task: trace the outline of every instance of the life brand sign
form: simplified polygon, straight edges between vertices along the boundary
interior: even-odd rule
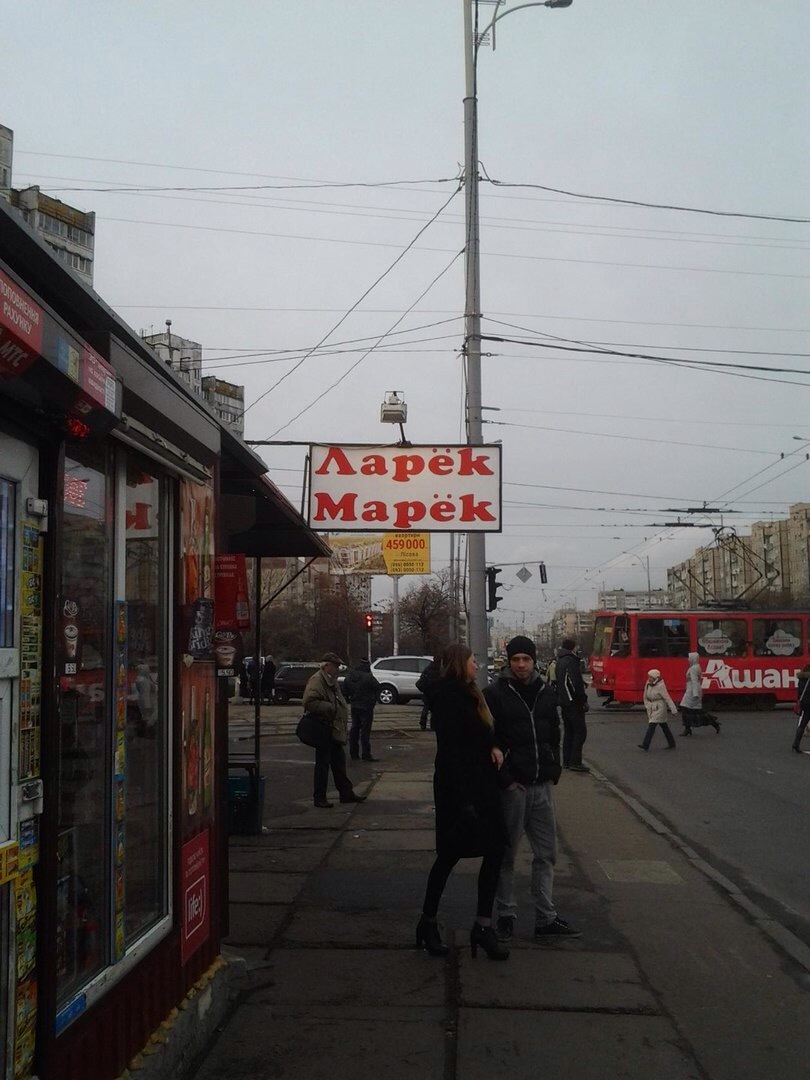
[[[190,956],[208,939],[210,931],[210,881],[209,834],[207,828],[184,844],[181,853],[181,900],[182,904],[181,919],[181,963],[185,965]]]
[[[310,485],[308,523],[313,529],[330,532],[346,531],[499,532],[502,527],[501,488],[501,447],[497,445],[462,446],[432,445],[421,446],[335,445],[314,444],[310,446]]]

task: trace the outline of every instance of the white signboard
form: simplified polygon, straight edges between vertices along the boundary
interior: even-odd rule
[[[501,492],[501,447],[497,445],[461,446],[432,445],[399,447],[370,445],[339,446],[310,445],[310,486],[308,522],[313,529],[327,532],[406,531],[434,532],[475,531],[500,532],[502,525]]]

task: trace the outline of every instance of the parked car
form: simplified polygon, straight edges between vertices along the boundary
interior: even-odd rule
[[[279,665],[275,674],[274,691],[274,702],[283,704],[293,699],[301,699],[309,678],[319,670],[320,664],[316,661],[307,662],[291,661]]]
[[[274,702],[283,704],[293,699],[301,699],[309,678],[319,670],[321,665],[318,661],[288,661],[279,665],[275,674],[274,689]],[[343,665],[338,676],[338,682],[341,687],[347,670]]]
[[[371,672],[380,684],[378,699],[381,704],[389,704],[404,703],[420,696],[415,683],[421,674],[432,660],[432,656],[402,656],[380,657],[371,664]]]

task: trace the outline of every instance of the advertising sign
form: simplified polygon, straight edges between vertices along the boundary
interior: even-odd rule
[[[400,575],[404,574],[419,575],[430,573],[430,534],[423,532],[409,532],[406,536],[399,533],[340,533],[328,536],[327,541],[332,549],[331,563],[344,575]]]
[[[194,952],[208,939],[210,930],[210,883],[209,834],[206,828],[183,845],[181,855],[181,964],[185,965]]]
[[[501,449],[499,445],[463,446],[342,446],[314,444],[309,447],[311,464],[308,522],[313,529],[331,532],[364,532],[384,530],[437,532],[472,531],[500,532],[501,528]]]
[[[19,375],[40,355],[42,343],[43,311],[29,296],[0,270],[0,377],[13,377]]]

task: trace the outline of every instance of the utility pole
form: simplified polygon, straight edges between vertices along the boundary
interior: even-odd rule
[[[473,0],[463,0],[465,64],[464,128],[465,144],[464,166],[466,239],[465,250],[465,352],[467,367],[466,427],[468,444],[474,445],[482,443],[480,335],[481,329],[478,149],[476,63],[477,44],[473,31]],[[487,660],[487,627],[485,607],[485,570],[486,562],[485,535],[480,532],[469,532],[467,538],[467,552],[469,579],[469,606],[468,610],[469,644],[478,665],[480,686],[486,685]]]

